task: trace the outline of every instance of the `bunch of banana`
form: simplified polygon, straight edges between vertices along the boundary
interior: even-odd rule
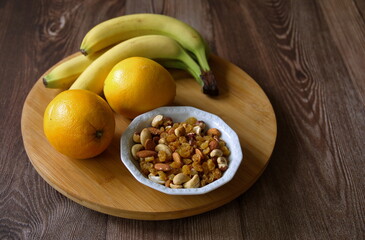
[[[86,89],[94,92],[98,94],[102,93],[103,89],[104,81],[111,70],[117,63],[129,57],[138,56],[153,59],[165,59],[182,62],[190,69],[197,74],[200,72],[199,66],[181,46],[173,39],[162,35],[144,35],[146,36],[135,37],[122,42],[113,47],[94,61],[86,68],[72,85],[70,89]]]
[[[190,26],[183,22],[174,18],[157,14],[132,14],[112,19],[101,23],[90,30],[83,39],[80,49],[83,54],[88,56],[96,53],[109,47],[114,46],[92,62],[83,60],[83,64],[79,64],[78,76],[71,88],[81,88],[90,90],[101,93],[105,77],[115,64],[127,57],[137,56],[150,58],[158,61],[164,66],[168,68],[176,68],[183,69],[189,72],[203,88],[203,92],[209,95],[218,95],[218,90],[217,85],[208,63],[207,58],[208,49],[203,39],[197,31]]]
[[[96,59],[103,54],[107,50],[102,50],[88,56],[78,55],[69,59],[64,61],[53,68],[47,75],[43,77],[43,84],[48,88],[68,89],[75,81],[88,66]]]

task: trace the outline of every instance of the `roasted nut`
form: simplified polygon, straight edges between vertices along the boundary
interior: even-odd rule
[[[154,117],[151,124],[153,128],[154,127],[160,127],[158,126],[162,125],[164,119],[163,115],[158,115]]]
[[[161,133],[160,129],[153,127],[148,127],[148,129],[152,135],[159,135]]]
[[[203,129],[207,128],[206,127],[206,125],[204,121],[198,121],[194,124],[198,126],[199,126]]]
[[[169,180],[166,180],[164,184],[165,184],[165,187],[170,187],[170,184],[172,184],[172,180],[171,179],[167,179]]]
[[[186,134],[186,136],[189,141],[194,139],[196,134],[192,132],[190,132]]]
[[[137,156],[137,152],[141,151],[143,148],[144,147],[140,144],[134,144],[131,149],[131,153],[134,159],[138,160],[140,158],[138,157]]]
[[[197,175],[198,173],[196,169],[192,168],[190,171],[190,175]]]
[[[199,135],[203,134],[202,133],[202,128],[199,126],[194,126],[192,131],[196,134]]]
[[[198,188],[200,185],[200,180],[198,174],[195,174],[192,179],[191,179],[183,184],[184,188]]]
[[[140,140],[142,145],[145,146],[145,144],[148,139],[152,139],[152,136],[150,132],[147,128],[145,128],[141,131],[140,136]]]
[[[163,172],[171,170],[171,166],[167,164],[161,163],[156,163],[154,166],[154,167],[156,170],[165,171]]]
[[[138,151],[136,154],[137,157],[140,158],[144,158],[153,156],[155,157],[157,156],[157,152],[150,150],[140,150],[142,151]]]
[[[211,151],[210,156],[213,157],[219,157],[223,156],[223,152],[219,149],[215,149]]]
[[[215,136],[219,137],[221,136],[221,132],[216,128],[211,128],[207,130],[207,135],[210,136]]]
[[[150,180],[159,184],[164,184],[165,182],[165,181],[161,179],[159,175],[154,175],[150,173],[148,176],[148,177]]]
[[[154,150],[156,145],[153,140],[154,139],[147,139],[145,143],[145,149],[148,150]]]
[[[177,137],[184,136],[186,132],[184,127],[182,126],[179,127],[174,130],[174,132]]]
[[[215,140],[213,140],[209,142],[209,146],[210,150],[213,150],[218,148],[219,146],[219,142]]]
[[[155,151],[157,152],[162,151],[166,152],[167,155],[170,159],[172,156],[172,152],[171,150],[167,145],[163,144],[159,144],[155,147]]]
[[[170,126],[174,123],[173,122],[172,118],[168,117],[164,117],[163,123],[162,123],[165,127]]]
[[[206,129],[206,124],[202,121],[198,121],[195,117],[190,117],[182,122],[173,122],[171,118],[160,115],[153,118],[153,125],[145,128],[140,133],[136,132],[133,137],[134,144],[131,149],[131,154],[139,163],[143,175],[155,182],[171,188],[195,188],[202,187],[222,177],[223,172],[227,170],[228,166],[228,161],[227,157],[230,153],[229,149],[221,138],[221,132],[215,128]]]
[[[166,138],[160,138],[158,142],[160,144],[167,144]]]
[[[169,188],[176,189],[180,189],[184,187],[181,185],[176,185],[172,183],[171,182],[169,186],[171,187]]]
[[[219,170],[223,171],[227,170],[228,166],[228,162],[226,158],[224,157],[218,157],[217,161]]]
[[[157,145],[159,141],[160,137],[158,136],[154,136],[152,139],[155,144]]]
[[[133,134],[133,141],[136,143],[140,143],[141,142],[140,139],[140,134],[136,132]]]
[[[170,136],[171,135],[175,133],[175,128],[171,127],[172,128],[168,128],[167,132]]]
[[[175,185],[179,185],[184,183],[190,180],[191,178],[183,173],[181,173],[177,174],[173,179],[173,182]]]

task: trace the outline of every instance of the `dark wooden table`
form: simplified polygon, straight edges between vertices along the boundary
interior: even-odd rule
[[[82,2],[72,1],[0,0],[0,89],[1,93],[0,176],[0,239],[250,239],[365,239],[365,114],[364,110],[365,82],[365,2],[360,0],[288,1],[284,0],[198,1],[115,1],[91,0]],[[37,173],[31,164],[23,147],[20,123],[23,104],[28,93],[38,78],[50,67],[63,58],[77,51],[84,34],[97,23],[117,16],[139,12],[149,12],[166,14],[185,21],[195,27],[207,40],[213,52],[237,65],[253,77],[266,92],[272,103],[276,113],[278,124],[277,142],[269,165],[259,180],[245,193],[231,202],[217,209],[199,215],[171,221],[137,221],[109,216],[83,207],[63,196],[47,184]]]

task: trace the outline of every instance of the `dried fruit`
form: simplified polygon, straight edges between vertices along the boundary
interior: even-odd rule
[[[142,144],[136,144],[132,149],[136,156],[136,160],[140,159],[141,172],[152,180],[171,188],[192,188],[204,186],[222,177],[223,172],[228,168],[228,161],[227,157],[230,152],[224,141],[220,139],[220,133],[218,129],[214,128],[209,129],[205,135],[205,123],[192,117],[181,123],[174,122],[171,118],[159,115],[154,118],[156,120],[151,127],[144,128],[138,135]]]

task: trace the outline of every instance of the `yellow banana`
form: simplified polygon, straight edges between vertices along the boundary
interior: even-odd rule
[[[215,80],[207,60],[207,45],[199,33],[189,25],[175,18],[163,15],[142,13],[144,14],[134,14],[122,16],[105,21],[97,25],[86,34],[82,42],[80,49],[83,54],[87,55],[106,47],[134,37],[153,34],[164,35],[173,38],[182,45],[182,47],[186,49],[193,54],[202,69],[202,77],[208,83],[203,88],[204,93],[211,95],[217,95],[218,91]]]
[[[43,79],[43,84],[48,88],[68,89],[75,81],[88,66],[96,59],[106,51],[99,51],[89,56],[79,55],[66,60],[59,64],[50,71]]]
[[[103,90],[104,81],[111,70],[118,62],[129,57],[139,56],[154,59],[163,59],[178,60],[184,63],[188,68],[197,73],[201,72],[200,67],[180,45],[172,38],[161,35],[146,35],[144,36],[136,37],[120,43],[107,51],[88,66],[72,85],[70,89],[84,89],[92,91],[98,94],[101,94]]]

